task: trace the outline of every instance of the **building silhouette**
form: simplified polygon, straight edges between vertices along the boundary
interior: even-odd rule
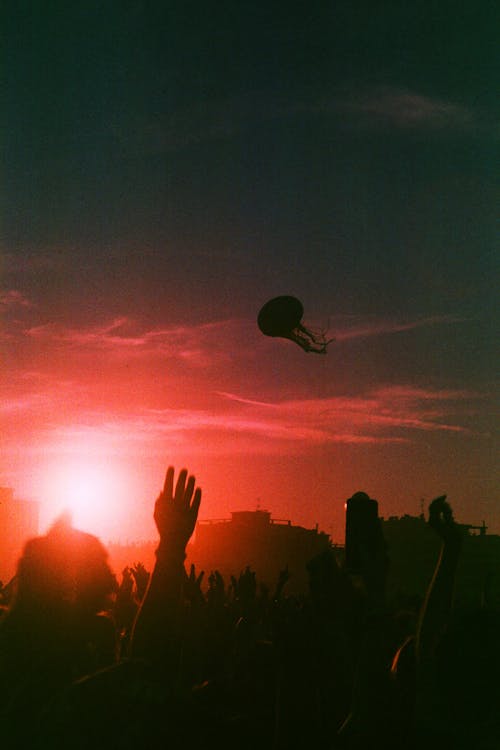
[[[423,515],[417,516],[404,515],[380,520],[390,562],[387,585],[389,597],[393,599],[404,595],[423,597],[431,580],[438,558],[441,544],[437,535],[427,523]],[[484,522],[479,526],[460,524],[463,534],[463,542],[458,565],[455,592],[455,607],[460,608],[471,608],[487,605],[499,607],[500,603],[500,536],[487,534],[487,528]]]
[[[307,562],[325,549],[332,548],[340,566],[344,566],[344,549],[342,545],[332,546],[329,536],[316,528],[310,529],[295,525],[289,520],[274,519],[268,510],[232,512],[230,518],[198,521],[194,538],[187,548],[187,565],[195,564],[197,572],[205,571],[204,586],[211,571],[219,570],[228,583],[230,575],[236,576],[248,566],[257,573],[257,579],[273,589],[281,569],[288,565],[292,577],[286,587],[288,592],[305,593],[308,589]],[[440,540],[423,516],[404,515],[380,519],[389,561],[387,589],[389,603],[405,606],[405,601],[416,607],[423,598],[435,569],[440,551]],[[464,536],[457,574],[455,603],[458,608],[474,608],[485,604],[500,608],[500,536],[488,534],[486,525],[476,526],[460,524]],[[138,543],[109,544],[110,560],[116,572],[140,560],[151,571],[154,565],[157,540]]]
[[[14,575],[18,560],[21,554],[23,546],[27,539],[38,534],[38,522],[39,510],[38,503],[30,501],[16,499],[12,488],[0,487],[0,580],[5,583]]]
[[[188,562],[195,562],[197,570],[205,570],[207,574],[211,571],[218,570],[225,578],[231,575],[238,576],[248,565],[256,572],[258,580],[273,588],[281,570],[288,566],[291,576],[288,590],[303,591],[307,586],[307,562],[316,555],[331,546],[330,537],[316,528],[308,529],[294,525],[289,520],[273,519],[269,511],[259,509],[254,511],[244,511],[232,512],[230,519],[218,519],[198,522],[194,541],[188,546]]]

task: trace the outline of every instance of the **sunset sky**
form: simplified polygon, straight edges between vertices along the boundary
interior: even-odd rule
[[[272,10],[263,2],[86,2],[10,4],[2,10],[0,252],[1,354],[0,485],[13,487],[18,497],[40,500],[42,530],[67,503],[79,524],[106,539],[138,539],[153,536],[152,507],[168,464],[191,469],[203,488],[201,518],[224,518],[232,510],[267,508],[276,517],[319,527],[341,540],[344,530],[344,500],[360,489],[379,500],[381,515],[420,513],[420,503],[446,492],[459,521],[486,524],[500,534],[497,422],[498,262],[498,84],[496,3],[314,2]],[[304,303],[304,321],[336,337],[325,355],[307,354],[290,341],[262,336],[255,323],[259,309],[271,296],[295,295]]]

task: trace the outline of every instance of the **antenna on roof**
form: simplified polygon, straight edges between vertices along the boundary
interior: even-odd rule
[[[426,499],[422,498],[420,500],[420,518],[423,519],[425,518],[424,508],[425,500]]]

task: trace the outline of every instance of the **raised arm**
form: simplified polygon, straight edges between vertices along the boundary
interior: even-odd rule
[[[462,543],[462,536],[459,528],[454,521],[451,507],[446,501],[446,496],[441,496],[432,501],[429,507],[429,524],[436,532],[442,540],[442,546],[433,577],[429,585],[420,616],[417,631],[416,648],[418,661],[426,660],[432,657],[448,623],[452,606],[457,566]]]
[[[182,586],[185,577],[184,564],[186,546],[194,530],[200,505],[202,492],[200,488],[195,488],[195,476],[189,476],[186,469],[181,470],[174,488],[174,467],[168,467],[163,489],[156,501],[154,511],[154,519],[159,533],[160,539],[156,552],[156,563],[141,607],[135,623],[131,650],[132,656],[146,659],[160,666],[175,668],[175,663],[179,655],[180,643],[180,617]]]

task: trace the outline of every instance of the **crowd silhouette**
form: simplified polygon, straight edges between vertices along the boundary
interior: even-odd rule
[[[456,613],[453,608],[453,592],[463,535],[444,496],[430,503],[428,523],[441,540],[441,550],[423,602],[390,603],[384,594],[390,554],[375,520],[370,535],[360,534],[342,566],[329,548],[308,563],[309,593],[300,596],[286,593],[292,570],[282,569],[273,591],[260,583],[250,566],[225,580],[218,571],[185,570],[186,547],[195,528],[202,495],[193,475],[168,467],[163,489],[153,508],[159,538],[153,571],[136,562],[123,570],[118,583],[109,565],[105,548],[96,537],[74,529],[67,517],[61,517],[45,535],[26,542],[14,581],[0,587],[0,740],[2,748],[184,748],[268,748],[278,750],[308,747],[353,750],[372,748],[423,748],[497,750],[500,746],[500,613],[485,603],[478,610]],[[368,507],[369,497],[354,496]]]

